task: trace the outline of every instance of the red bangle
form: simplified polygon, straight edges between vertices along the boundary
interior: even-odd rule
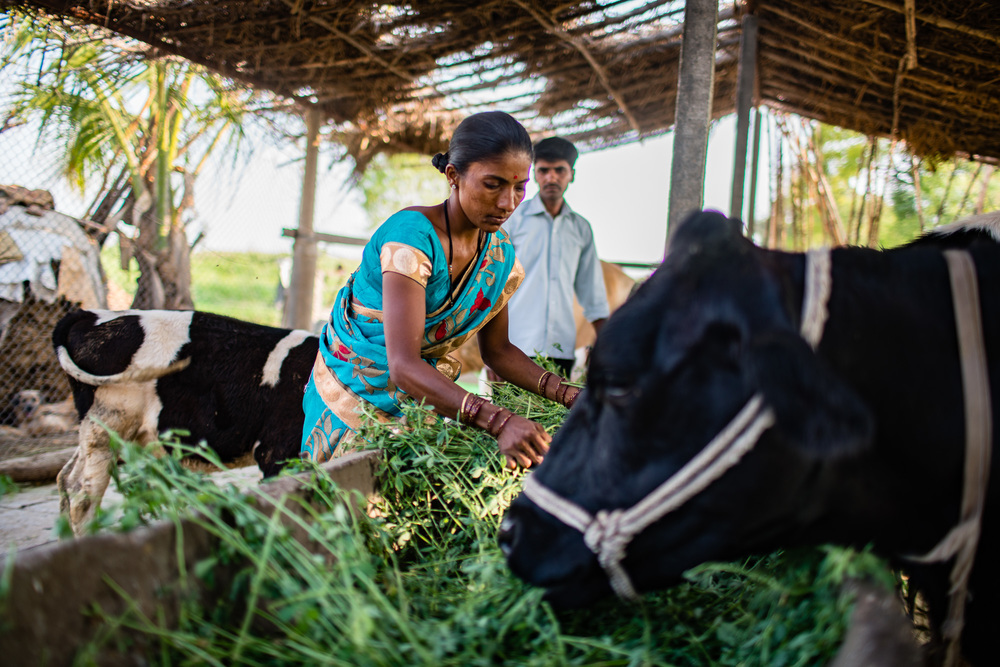
[[[572,407],[578,397],[579,397],[580,393],[579,391],[568,401],[565,400],[565,393],[564,398],[563,404],[567,409]],[[566,393],[568,393],[568,389],[567,391]]]
[[[499,424],[496,429],[496,433],[489,432],[494,439],[499,439],[502,432],[508,422],[514,415],[511,411],[506,411],[507,413],[503,420]]]
[[[485,430],[490,434],[494,422],[499,415],[504,411],[503,409],[498,407],[496,411],[489,417]]]
[[[499,437],[499,435],[507,421],[513,416],[513,412],[506,409],[498,407],[497,411],[491,416],[487,424],[486,431],[495,438]],[[500,414],[504,415],[494,432],[494,423]]]
[[[475,418],[481,410],[483,405],[487,401],[482,397],[469,392],[464,397],[457,416],[459,423],[466,424],[474,424]]]
[[[470,404],[468,412],[468,418],[467,423],[470,425],[474,425],[477,417],[486,401],[482,396],[474,396],[473,400]]]
[[[545,391],[548,381],[549,377],[555,375],[550,371],[545,371],[540,377],[538,381],[537,389],[536,393],[539,395],[547,398]]]

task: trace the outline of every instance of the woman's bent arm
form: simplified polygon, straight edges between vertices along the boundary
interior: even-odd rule
[[[460,418],[459,412],[468,392],[444,376],[421,358],[420,353],[426,314],[424,288],[408,277],[388,272],[383,275],[383,311],[386,346],[391,381],[417,401],[422,399],[438,413],[451,418]],[[493,434],[497,438],[499,447],[511,466],[516,464],[525,467],[540,463],[551,439],[541,426],[519,416],[511,414]],[[496,420],[499,408],[491,404],[478,411],[472,424],[487,430]]]

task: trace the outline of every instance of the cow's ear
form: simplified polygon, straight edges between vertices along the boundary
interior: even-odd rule
[[[702,211],[694,211],[680,221],[670,239],[668,251],[673,252],[681,252],[694,250],[709,244],[716,244],[729,241],[742,236],[742,223],[738,220],[728,218],[720,212],[706,209]]]
[[[802,338],[792,333],[781,332],[759,337],[752,342],[748,351],[751,377],[775,413],[776,427],[788,441],[811,455],[821,457],[851,455],[869,446],[873,437],[874,419],[870,410],[858,394],[831,371]]]

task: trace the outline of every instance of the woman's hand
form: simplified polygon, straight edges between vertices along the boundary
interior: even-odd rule
[[[548,450],[552,438],[541,425],[514,413],[501,431],[497,440],[500,451],[506,458],[508,467],[512,469],[519,465],[524,468],[529,468],[533,464],[540,464]]]

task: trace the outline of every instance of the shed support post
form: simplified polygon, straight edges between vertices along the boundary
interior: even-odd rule
[[[667,227],[667,244],[678,223],[691,212],[702,208],[704,196],[704,185],[709,125],[713,98],[718,8],[718,0],[686,0],[675,112],[675,123]]]
[[[298,227],[293,247],[293,262],[291,283],[283,315],[283,327],[312,330],[315,293],[315,280],[317,260],[317,243],[314,233],[314,218],[319,142],[320,112],[316,106],[311,106],[306,110],[307,142]]]
[[[757,181],[759,164],[760,142],[762,114],[759,107],[755,107],[751,170],[749,184],[747,223],[747,237],[753,240],[755,228],[755,213]]]
[[[757,17],[751,13],[743,17],[742,21],[736,102],[736,111],[737,119],[732,190],[731,194],[730,217],[743,219],[743,206],[744,184],[746,175],[747,149],[750,113],[753,101],[757,44]]]

